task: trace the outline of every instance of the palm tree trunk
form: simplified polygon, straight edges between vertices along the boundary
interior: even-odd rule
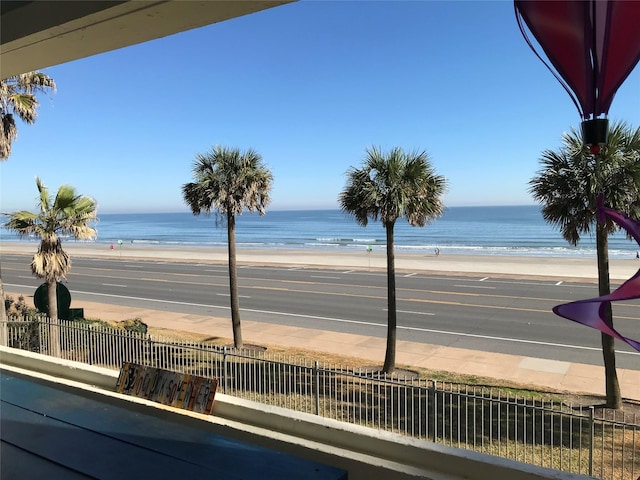
[[[606,395],[606,407],[619,410],[622,406],[621,393],[616,368],[615,349],[614,338],[602,332],[601,336],[602,350],[605,369]],[[603,225],[597,222],[596,229],[596,235],[599,295],[601,296],[610,294],[609,256],[608,258],[608,235],[605,230]],[[606,302],[604,310],[604,314],[607,320],[611,321],[611,325],[613,325],[611,302]]]
[[[388,321],[387,340],[385,358],[383,369],[383,373],[391,373],[395,370],[396,354],[397,321],[396,304],[395,269],[394,244],[394,222],[385,223],[387,246],[387,264],[388,316]]]
[[[53,282],[49,279],[47,287],[48,312],[49,320],[49,355],[57,358],[61,357],[60,335],[57,301],[57,282],[54,278]]]
[[[242,348],[243,342],[241,328],[238,293],[237,271],[236,264],[235,215],[228,212],[227,215],[228,237],[228,258],[229,270],[230,294],[232,325],[234,344],[235,348]]]
[[[6,310],[4,289],[1,274],[1,268],[0,271],[0,345],[4,346],[8,346],[8,326],[7,321],[8,319]]]

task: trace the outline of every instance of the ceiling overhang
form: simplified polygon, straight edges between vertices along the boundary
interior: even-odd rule
[[[285,4],[296,0],[204,0],[174,0],[154,1],[150,0],[104,1],[99,0],[85,1],[74,0],[66,1],[49,0],[31,1],[1,0],[0,5],[1,20],[0,31],[0,78],[4,79],[10,76],[51,66],[200,27]]]

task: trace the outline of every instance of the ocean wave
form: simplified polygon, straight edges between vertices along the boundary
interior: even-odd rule
[[[381,241],[375,238],[360,238],[338,237],[320,237],[315,239],[315,241],[320,242],[325,242],[341,244],[364,243],[376,243]]]
[[[535,246],[463,245],[441,245],[432,243],[417,245],[399,244],[394,246],[396,253],[421,253],[433,255],[437,247],[442,255],[518,256],[580,258],[596,258],[596,249],[591,247]],[[238,242],[236,246],[240,249],[246,248],[261,249],[317,249],[355,251],[367,252],[370,248],[373,252],[386,252],[386,244],[380,243],[358,242],[360,243],[346,242],[317,241],[309,242],[269,241],[267,242]],[[180,248],[227,248],[227,243],[220,241],[185,241],[143,240],[137,239],[132,241],[124,242],[121,248],[142,248],[146,245],[153,247]],[[630,245],[628,249],[613,248],[609,250],[609,258],[635,258],[637,249]],[[113,245],[120,246],[117,241],[77,241],[71,239],[63,242],[63,246],[77,244]],[[13,243],[27,243],[35,246],[39,245],[39,240],[32,238],[1,238],[2,242]]]

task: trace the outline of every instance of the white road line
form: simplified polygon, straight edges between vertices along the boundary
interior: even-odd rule
[[[310,275],[310,278],[330,279],[339,279],[342,277],[330,276],[326,276],[314,275]]]
[[[471,334],[413,327],[408,327],[398,326],[397,328],[401,330],[418,331],[433,333],[437,333],[455,336],[459,336],[495,340],[507,342],[542,345],[582,350],[601,351],[601,349],[596,347],[589,347],[528,340],[500,337]],[[366,325],[387,328],[387,324],[333,318],[329,317],[325,317],[278,312],[261,310],[243,309],[242,310],[258,313],[265,313],[277,315],[333,321],[343,323]],[[616,351],[617,354],[622,354],[640,356],[640,352],[636,352]]]
[[[584,288],[588,289],[593,290],[593,285],[584,285],[574,284],[576,285],[571,285],[571,288]],[[612,290],[614,288],[613,284],[612,286]]]
[[[397,328],[406,330],[445,334],[449,335],[494,340],[517,343],[540,345],[584,350],[597,351],[601,351],[601,348],[595,347],[590,347],[539,341],[519,339],[501,337],[453,332],[436,330],[413,327],[404,327],[398,326]],[[640,356],[640,352],[634,352],[618,351],[617,349],[616,354],[625,354],[629,355]]]
[[[104,297],[118,298],[136,300],[170,304],[184,305],[204,307],[213,308],[217,308],[229,310],[229,307],[218,306],[205,304],[194,303],[179,301],[175,301],[155,299],[146,298],[120,295],[99,293],[82,291],[78,290],[74,290],[74,293]],[[19,285],[12,285],[15,286],[21,286]]]
[[[123,267],[128,268],[136,268],[141,269],[145,267],[142,265],[125,264],[127,263],[123,264]]]
[[[489,289],[496,289],[496,287],[485,286],[469,285],[454,285],[456,284],[452,285],[455,287],[466,288],[470,288]]]
[[[422,315],[435,316],[435,313],[427,312],[407,311],[401,310],[397,310],[398,313],[406,313],[411,314]],[[382,310],[385,311],[389,311],[386,308]]]
[[[409,277],[417,275],[415,274],[417,273],[412,273],[410,274],[404,275],[405,278]]]
[[[105,286],[118,287],[124,288],[127,288],[127,285],[119,284],[115,284],[104,283],[101,285]]]
[[[560,286],[563,282],[564,281],[560,281],[555,284],[556,286]]]
[[[353,270],[350,270],[342,272],[344,274],[349,274],[355,271]]]
[[[481,279],[478,281],[482,282],[487,280],[491,277],[485,277]]]
[[[230,294],[226,294],[219,293],[215,295],[219,296],[230,297]],[[239,295],[238,298],[250,298],[252,297],[248,296]]]

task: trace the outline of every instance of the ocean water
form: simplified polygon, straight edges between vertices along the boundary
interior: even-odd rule
[[[422,252],[433,253],[437,247],[442,254],[584,257],[595,257],[595,233],[584,236],[576,248],[563,240],[558,230],[545,222],[538,206],[492,206],[488,207],[449,207],[442,217],[424,227],[412,227],[404,220],[398,220],[395,230],[395,246],[397,252]],[[386,233],[380,222],[370,222],[367,227],[361,227],[354,220],[338,210],[310,210],[306,211],[269,211],[263,216],[245,213],[237,218],[236,242],[239,248],[300,248],[354,250],[384,250],[386,246]],[[188,212],[179,213],[99,214],[97,244],[113,244],[158,245],[167,247],[226,246],[226,226],[211,216],[195,216]],[[628,240],[623,231],[610,236],[610,257],[615,258],[634,258],[640,247],[632,240]],[[35,239],[22,239],[4,229],[0,229],[0,241],[38,241]]]

